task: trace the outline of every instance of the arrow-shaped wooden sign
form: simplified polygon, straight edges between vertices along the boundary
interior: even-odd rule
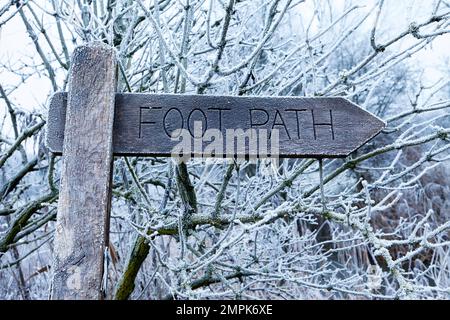
[[[227,134],[227,130],[243,129],[237,133],[243,135],[250,129],[267,132],[267,140],[273,140],[271,130],[278,130],[279,157],[343,157],[355,150],[379,133],[386,126],[382,120],[344,98],[253,97],[153,94],[119,94],[115,98],[115,111],[113,131],[113,155],[170,156],[179,139],[172,139],[176,129],[184,129],[193,137],[199,138],[203,136],[203,148],[209,143],[208,138],[203,135],[213,128],[222,133],[224,149],[230,139],[237,138]],[[50,105],[48,123],[47,144],[51,151],[57,154],[62,154],[66,113],[67,93],[61,92],[53,96]],[[235,152],[239,155],[255,153],[246,146],[245,151]],[[200,133],[195,133],[195,122],[201,126]]]
[[[77,47],[72,58],[69,76],[69,93],[57,93],[52,97],[49,109],[47,133],[47,145],[52,152],[65,155],[62,163],[55,240],[51,299],[101,299],[105,290],[103,279],[107,279],[107,272],[104,268],[104,255],[108,247],[113,155],[158,156],[189,156],[193,155],[224,157],[244,156],[315,157],[341,157],[349,154],[380,132],[385,125],[382,121],[344,98],[245,97],[192,95],[116,94],[116,81],[117,59],[115,49],[102,43],[96,42]],[[174,152],[180,144],[188,145],[182,153]]]

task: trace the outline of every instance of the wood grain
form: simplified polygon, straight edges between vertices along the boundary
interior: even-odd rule
[[[152,94],[116,94],[113,155],[170,156],[172,149],[178,142],[171,140],[170,135],[176,127],[193,130],[195,120],[201,122],[204,130],[214,128],[220,130],[223,134],[226,146],[226,129],[278,129],[279,133],[280,157],[345,157],[380,132],[385,125],[383,121],[343,98],[258,97]],[[64,127],[66,92],[56,93],[50,103],[47,140],[48,148],[58,154],[62,154],[62,142],[64,135]],[[236,155],[253,154],[247,147],[243,153],[236,149]]]
[[[64,98],[67,103],[66,115],[59,120],[65,129],[60,135],[64,157],[62,166],[54,251],[53,275],[51,299],[102,299],[101,284],[103,269],[104,245],[108,242],[112,159],[112,137],[116,80],[116,59],[114,50],[100,43],[95,43],[76,48],[73,55],[69,80],[69,95]],[[54,123],[48,126],[52,131]]]

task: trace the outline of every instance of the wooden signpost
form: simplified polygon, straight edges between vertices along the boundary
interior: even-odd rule
[[[101,281],[103,273],[103,263],[104,249],[108,243],[112,162],[112,141],[116,80],[116,58],[114,50],[103,45],[96,44],[77,48],[73,55],[69,80],[69,94],[67,98],[67,115],[64,138],[63,159],[54,247],[53,276],[51,298],[56,299],[101,299]]]
[[[73,56],[68,92],[55,93],[50,102],[47,133],[47,145],[52,152],[63,155],[63,160],[55,241],[52,292],[52,299],[101,299],[104,251],[108,242],[112,164],[114,155],[147,156],[171,156],[172,149],[178,143],[171,138],[176,129],[185,129],[195,137],[194,123],[201,123],[202,133],[210,128],[223,133],[230,129],[279,130],[279,157],[344,157],[378,134],[385,126],[384,122],[344,98],[251,97],[153,94],[129,94],[115,93],[116,59],[114,50],[104,45],[96,43],[76,48]],[[244,156],[238,152],[233,156]],[[242,153],[251,152],[247,148]]]

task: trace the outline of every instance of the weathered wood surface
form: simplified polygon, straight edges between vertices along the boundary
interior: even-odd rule
[[[119,155],[170,156],[172,148],[179,142],[171,140],[170,135],[177,127],[193,131],[195,121],[201,122],[203,130],[213,128],[221,130],[225,139],[225,129],[278,129],[279,133],[280,157],[337,157],[346,156],[380,132],[384,126],[384,122],[344,98],[256,97],[213,96],[199,95],[140,94],[116,94],[113,153]],[[65,104],[67,93],[61,92],[54,94],[50,104],[47,143],[50,149],[57,154],[61,154],[64,134]]]
[[[99,43],[77,47],[73,55],[69,83],[69,93],[67,99],[67,116],[58,120],[65,123],[65,134],[60,146],[64,155],[62,167],[55,238],[52,288],[51,299],[102,299],[101,284],[103,269],[104,248],[108,240],[112,160],[112,136],[114,113],[114,104],[116,84],[116,59],[114,50]]]

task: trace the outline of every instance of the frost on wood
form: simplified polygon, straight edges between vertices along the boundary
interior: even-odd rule
[[[99,299],[101,294],[101,282],[103,271],[103,252],[107,242],[109,230],[110,180],[112,165],[112,131],[114,115],[114,104],[116,77],[116,63],[115,50],[104,45],[95,43],[75,48],[69,78],[69,92],[67,100],[67,108],[63,152],[64,156],[62,167],[58,207],[58,218],[56,224],[52,293],[52,299]]]
[[[272,0],[244,1],[74,1],[58,0],[41,3],[29,2],[19,9],[6,2],[0,9],[1,30],[20,30],[27,39],[13,55],[2,55],[9,46],[0,47],[0,298],[46,299],[51,280],[53,252],[71,261],[63,273],[68,289],[82,296],[86,271],[75,267],[93,253],[104,258],[101,286],[108,299],[185,299],[206,298],[243,299],[301,299],[450,298],[449,239],[449,166],[450,102],[447,64],[450,14],[446,1],[422,1],[409,4],[398,1],[341,2]],[[181,167],[166,158],[115,157],[112,181],[112,206],[110,239],[105,250],[103,245],[88,247],[78,242],[76,234],[87,227],[100,231],[92,243],[101,243],[105,228],[93,224],[95,216],[84,217],[81,225],[70,231],[58,227],[62,220],[73,226],[70,214],[55,224],[57,206],[63,206],[68,191],[91,198],[105,193],[90,187],[59,189],[63,158],[49,154],[44,141],[48,98],[54,91],[67,92],[69,79],[70,55],[77,45],[98,40],[117,51],[117,92],[247,96],[344,97],[387,122],[385,130],[372,141],[343,159],[323,160],[321,171],[317,159],[285,159],[277,166],[265,161],[251,162],[192,161]],[[83,79],[95,90],[104,67],[91,59],[90,75]],[[88,145],[105,145],[101,136],[91,131],[78,135]],[[87,166],[76,170],[80,178],[95,171],[96,154],[92,152]],[[32,92],[37,80],[41,94],[33,102],[23,100],[23,92]],[[83,127],[93,124],[93,118],[76,112]],[[67,243],[60,247],[53,237],[63,237]],[[87,211],[83,204],[70,213]],[[87,92],[80,92],[72,97],[81,100]],[[75,247],[80,255],[69,255]]]

